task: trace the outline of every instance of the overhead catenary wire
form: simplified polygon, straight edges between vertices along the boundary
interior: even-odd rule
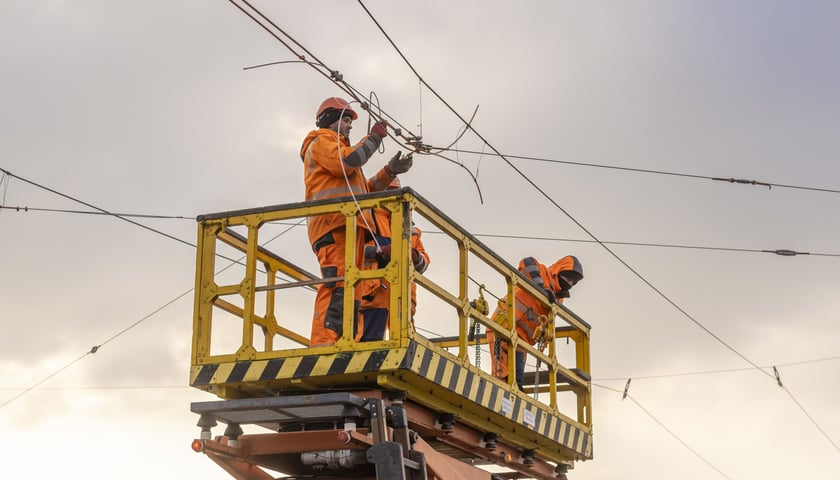
[[[97,353],[102,347],[131,330],[161,311],[168,307],[195,290],[193,287],[180,294],[141,318],[130,324],[100,343],[91,347],[88,351],[72,361],[66,364],[29,387],[4,402],[0,405],[0,409],[28,393],[78,362],[87,356]],[[242,265],[241,261],[247,256],[245,254],[236,260],[232,260],[230,264],[222,268],[214,273],[217,275],[236,265]],[[290,226],[274,236],[263,244],[265,245],[275,240],[291,230],[295,226]]]
[[[689,376],[712,375],[753,371],[749,368],[738,368],[669,373],[664,374],[639,376],[633,375],[618,377],[594,377],[592,382],[626,382],[629,378],[636,381],[656,379],[665,379]],[[85,389],[116,389],[191,388],[185,385],[101,385],[97,386],[76,386],[54,387],[44,387],[39,390],[62,390]],[[840,360],[840,355],[783,363],[778,363],[770,366],[762,367],[767,369],[804,365]],[[420,326],[415,326],[416,330],[426,333],[431,338],[440,338],[444,336],[440,333]],[[19,391],[28,387],[0,387],[0,391]],[[489,353],[488,349],[484,349],[483,353]]]
[[[39,188],[94,209],[96,211],[78,211],[64,210],[63,213],[92,214],[110,216],[120,219],[132,224],[197,249],[197,245],[159,230],[129,219],[129,216],[148,218],[165,218],[180,219],[181,217],[168,216],[166,217],[137,214],[124,215],[111,212],[56,190],[19,176],[0,168],[3,173]],[[216,252],[217,257],[242,265],[241,260],[236,260]],[[293,225],[300,225],[304,221],[303,219]],[[0,209],[9,208],[13,207],[5,207]],[[14,208],[19,211],[21,208]],[[28,207],[24,207],[25,212]],[[38,209],[41,210],[49,210],[47,209]]]
[[[655,286],[599,239],[588,229],[525,174],[491,144],[432,87],[426,82],[404,55],[361,0],[357,1],[416,76],[429,90],[442,103],[486,145],[509,165],[513,170],[572,221],[583,231],[650,288],[692,322],[725,347],[751,365],[757,370],[767,375],[759,366],[705,326]],[[324,65],[320,60],[246,0],[240,0],[269,24],[297,45],[320,64]],[[253,15],[233,0],[228,0],[287,48],[301,59],[306,58],[298,53],[275,33]],[[331,76],[315,69],[332,80],[349,95],[350,85],[334,70],[330,70]],[[357,90],[353,90],[353,98],[358,100],[357,95],[362,95]]]
[[[14,174],[4,169],[0,168],[2,172],[9,176],[17,179],[31,185],[85,206],[86,206],[103,214],[112,216],[119,219],[134,225],[153,232],[194,248],[197,246],[192,243],[169,234],[157,229],[153,228],[120,215],[106,210],[79,199],[50,188]]]
[[[614,241],[608,241],[602,240],[600,243],[613,245],[636,246],[701,250],[722,251],[750,253],[772,253],[781,256],[796,256],[800,255],[834,257],[840,257],[840,253],[825,253],[803,252],[786,249],[756,249],[691,245],[636,242]],[[582,239],[576,239],[553,237],[546,237],[518,235],[479,233],[474,233],[473,236],[487,238],[501,238],[521,240],[548,241],[585,243],[598,243],[594,240]],[[435,234],[443,234],[443,232],[432,230],[424,230],[424,233]]]
[[[0,404],[1,408],[36,388],[47,381],[78,362],[86,356],[96,353],[100,348],[130,330],[184,296],[190,293],[194,289],[190,289],[180,295],[171,301],[130,325],[99,344],[94,346],[82,355],[49,375],[40,381],[25,389],[2,404]],[[785,391],[803,412],[811,422],[832,444],[837,449],[837,445],[800,403],[788,388],[783,387]],[[73,211],[73,213],[91,213],[118,216],[104,210],[100,212],[85,212]],[[282,233],[280,235],[300,224],[301,222],[292,225]],[[163,218],[185,218],[183,217],[167,216]],[[487,292],[491,295],[497,298],[492,292]],[[240,261],[235,261],[230,266],[239,262]],[[469,279],[476,282],[473,278]]]
[[[103,346],[129,331],[194,290],[192,287],[157,309],[126,327],[99,344],[95,345],[85,353],[47,376],[0,405],[0,409],[4,407],[42,384],[81,360],[88,355],[96,353]],[[12,177],[39,188],[94,209],[97,212],[85,212],[112,216],[118,218],[134,225],[187,245],[197,249],[196,245],[161,231],[131,220],[120,214],[116,214],[53,189],[14,174],[0,167],[0,171],[4,174],[7,182]],[[220,254],[216,253],[218,257],[231,261],[229,265],[216,273],[220,273],[237,264],[242,265],[243,256],[238,259],[232,259]],[[265,243],[267,244],[290,230],[304,221],[303,219],[281,232]]]
[[[638,376],[632,375],[628,376],[595,378],[593,380],[602,382],[611,381],[624,381],[631,377],[635,380],[647,380],[689,376],[708,375],[752,371],[754,368],[736,368],[708,370],[685,372],[666,373],[660,374]],[[806,360],[763,366],[762,368],[769,370],[775,367],[785,367],[803,365],[823,362],[840,360],[840,355],[824,357]]]
[[[829,441],[836,451],[840,452],[840,447],[828,434],[820,425],[816,420],[805,408],[797,398],[793,394],[788,387],[784,385],[777,367],[773,365],[773,371],[778,385],[791,399],[796,405],[805,415],[812,425]]]
[[[527,160],[534,161],[578,166],[599,168],[639,173],[718,181],[722,181],[731,183],[773,187],[831,193],[840,193],[840,189],[823,188],[807,186],[793,185],[742,179],[728,178],[723,178],[706,175],[692,174],[651,169],[647,169],[600,164],[585,162],[554,159],[539,157],[508,154],[478,152],[480,151],[452,148],[443,146],[442,150],[458,153],[481,155],[501,156],[511,159]]]
[[[1,404],[0,405],[1,410],[2,408],[28,393],[44,383],[80,361],[88,355],[92,354],[94,350],[91,349],[65,365],[58,369],[34,384],[24,389]]]
[[[6,196],[11,177],[7,174],[5,170],[0,169],[2,174],[0,177],[0,190],[2,190],[2,196],[0,196],[0,206],[5,205],[6,201]]]
[[[0,210],[13,210],[17,212],[25,212],[34,211],[41,212],[64,213],[76,214],[93,215],[114,216],[136,218],[159,219],[174,219],[195,221],[196,217],[179,216],[146,214],[132,213],[114,213],[99,211],[89,211],[68,209],[46,208],[23,206],[18,206],[0,205]]]
[[[408,149],[413,148],[415,153],[432,155],[447,161],[466,171],[474,183],[481,203],[483,204],[483,195],[475,174],[464,165],[437,152],[430,152],[420,141],[420,137],[416,136],[399,121],[377,106],[378,111],[375,115],[370,109],[370,106],[375,104],[371,96],[367,96],[347,82],[339,71],[330,68],[311,52],[250,3],[246,0],[238,0],[249,9],[237,4],[237,0],[228,0],[232,4],[261,27],[270,35],[277,40],[302,62],[308,64],[329,80],[350,97],[361,104],[362,108],[377,119],[387,119],[390,125],[400,127],[394,129],[394,135],[388,134],[400,147]],[[251,69],[263,66],[280,64],[285,62],[271,62],[246,68]],[[305,55],[296,50],[289,43],[295,44]],[[315,62],[306,61],[307,55]],[[280,35],[286,37],[289,41],[283,40]],[[405,142],[400,141],[397,137],[403,138]],[[404,135],[403,130],[409,134]]]
[[[193,287],[172,299],[148,314],[129,325],[99,344],[95,345],[85,353],[51,373],[45,377],[4,402],[0,405],[0,409],[10,404],[19,398],[23,396],[80,361],[87,356],[97,353],[102,347],[119,337],[174,303],[193,291]]]
[[[778,370],[779,364],[765,368],[773,370],[773,376],[777,382],[778,386],[786,393],[798,408],[818,431],[832,446],[836,451],[840,452],[840,447],[808,411],[796,397],[788,387],[783,384]],[[630,396],[628,390],[632,379],[636,380],[667,377],[664,375],[658,376],[632,377],[609,379],[598,379],[597,381],[617,380],[626,381],[622,395],[622,399]],[[666,375],[670,377],[714,373],[727,373],[735,371],[751,370],[753,369],[731,369],[727,370],[722,370],[702,372],[691,372],[689,373]],[[786,365],[798,365],[830,360],[840,359],[840,357],[828,357],[830,358],[817,359],[791,363]],[[594,386],[614,391],[619,391],[614,389],[593,383]]]
[[[704,326],[698,322],[694,318],[687,314],[687,313],[674,303],[668,298],[664,296],[664,294],[657,289],[652,285],[643,277],[634,270],[614,253],[599,240],[587,230],[583,227],[583,225],[579,223],[576,219],[572,218],[560,205],[555,202],[537,186],[531,180],[515,167],[513,167],[514,169],[515,170],[527,180],[545,196],[550,200],[564,213],[568,216],[586,232],[597,242],[603,246],[615,257],[622,263],[629,268],[640,278],[652,288],[658,292],[661,296],[667,300],[673,305],[685,314],[693,321],[699,325],[699,326],[705,330],[714,337],[729,348],[734,352],[749,362],[752,363],[751,361],[742,355],[733,348],[724,342],[720,338],[716,336]],[[447,106],[448,107],[466,124],[470,127],[469,128],[478,134],[472,126],[469,126],[469,122],[466,121],[455,112],[454,109],[445,102],[437,93],[432,90],[439,99],[444,102]],[[403,56],[401,52],[400,53],[400,54],[406,62],[407,64],[408,62],[410,67],[411,66],[412,71],[416,71],[410,64],[407,59]],[[484,138],[479,135],[479,136],[485,143],[486,144],[495,150]],[[278,40],[279,41],[285,45],[286,45],[282,40],[275,35],[274,35]],[[252,16],[246,12],[245,13],[249,15],[252,19],[254,17]],[[419,77],[419,74],[418,76],[422,81],[422,77]],[[428,86],[424,80],[423,83],[427,85]],[[248,2],[244,2],[247,4],[248,4]],[[364,7],[364,4],[361,5]],[[367,11],[367,8],[364,9]],[[396,45],[393,46],[396,48]],[[510,164],[509,160],[508,163]],[[234,5],[236,5],[235,2]],[[394,43],[392,42],[391,42],[392,44]],[[400,50],[398,49],[397,49],[398,51]],[[429,87],[430,89],[432,88],[430,87]],[[378,21],[377,24],[378,26]],[[381,25],[380,28],[381,30]],[[389,40],[390,42],[390,37]]]
[[[628,398],[646,415],[651,419],[684,447],[704,463],[717,472],[722,478],[732,479],[727,475],[704,456],[663,423],[663,422],[631,395],[624,391],[596,384],[593,384],[593,386],[616,393],[621,394],[623,398]]]
[[[605,381],[618,380],[626,382],[622,395],[622,399],[629,397],[647,414],[663,428],[674,436],[678,441],[698,455],[700,455],[680,439],[655,417],[630,396],[628,390],[632,379],[647,379],[684,376],[694,375],[727,373],[739,371],[754,371],[750,368],[731,369],[697,372],[689,372],[663,375],[598,379],[595,381]],[[772,370],[779,385],[793,401],[798,408],[814,426],[831,444],[840,453],[840,447],[828,434],[798,400],[788,388],[782,384],[777,367],[799,365],[840,359],[840,356],[833,356],[762,367]],[[416,327],[419,331],[423,331],[441,338],[440,334],[427,329]],[[596,386],[618,392],[617,390],[592,383]],[[469,276],[469,280],[479,286],[478,281]],[[498,300],[498,296],[485,289],[489,294]],[[490,353],[489,349],[482,348],[483,353]],[[540,369],[538,363],[536,369]],[[713,468],[718,469],[710,464]]]
[[[572,215],[529,177],[516,166],[485,138],[439,94],[421,77],[375,18],[361,0],[357,0],[362,7],[393,47],[432,94],[479,138],[489,148],[494,152],[511,168],[530,185],[606,251],[639,279],[684,316],[729,350],[751,365],[757,370],[767,375],[759,366],[716,334],[694,317],[648,280],[596,236],[577,219]]]
[[[433,78],[430,78],[430,80],[433,80]],[[585,240],[588,241],[590,240]],[[421,131],[420,133],[422,133]],[[657,413],[659,413],[658,411]],[[604,451],[603,453],[605,453]],[[597,412],[596,413],[597,415]],[[596,447],[597,449],[597,446]]]
[[[130,330],[184,296],[190,293],[194,289],[190,289],[164,305],[115,334],[98,345],[96,345],[79,357],[52,373],[35,384],[22,390],[21,392],[0,405],[1,408],[36,388],[89,355],[96,353],[100,348]],[[822,434],[837,448],[835,443],[793,395],[789,389],[783,387],[785,391]],[[150,386],[148,387],[79,387],[92,389],[99,388],[111,389],[122,388],[177,388],[179,387],[157,386]],[[298,225],[302,222],[297,222],[267,242],[266,244]],[[812,360],[801,362],[797,362],[793,364],[808,363],[824,360],[832,359],[840,357],[831,357],[827,359]],[[86,213],[109,214],[103,212],[72,212],[75,213]],[[221,270],[219,273],[233,266],[236,262]],[[181,217],[168,216],[164,218],[183,218]],[[653,417],[663,428],[668,429]],[[475,283],[475,279],[469,278]],[[489,293],[495,297],[490,291]]]
[[[770,374],[762,369],[754,362],[713,332],[679,305],[619,256],[557,202],[502,154],[492,145],[425,81],[421,77],[380,25],[361,0],[357,0],[368,15],[410,68],[438,99],[486,145],[497,154],[519,175],[590,237],[645,284],[692,322],[725,347],[762,373],[773,378]],[[796,402],[800,408],[819,430],[832,444],[840,452],[835,443],[827,436],[822,428],[813,420],[811,416],[800,404]]]
[[[190,389],[194,387],[187,385],[93,385],[89,386],[69,386],[43,387],[38,390],[44,391],[61,391],[84,390],[147,390],[170,389]],[[0,391],[12,391],[25,390],[22,388],[18,388],[0,387]]]
[[[299,61],[308,64],[328,80],[333,83],[347,95],[361,103],[364,98],[369,106],[371,100],[365,97],[361,92],[355,89],[343,79],[343,75],[337,70],[331,69],[315,55],[259,10],[246,0],[227,0],[233,5],[289,50]],[[401,124],[394,118],[383,111],[382,116],[401,129],[410,133],[410,129]],[[248,69],[277,64],[286,62],[271,62],[261,65],[246,68]],[[294,44],[300,51],[296,50],[290,43]],[[280,35],[289,40],[284,40]],[[243,7],[240,3],[248,7]],[[309,61],[307,57],[313,60]]]
[[[796,251],[788,249],[769,249],[724,247],[704,245],[692,245],[640,242],[616,241],[601,240],[604,244],[612,245],[635,246],[661,248],[717,251],[743,253],[769,253],[781,256],[840,257],[840,253],[827,253]],[[499,238],[521,240],[566,242],[571,243],[598,243],[593,240],[569,238],[485,233],[472,233],[473,236],[480,238]],[[112,215],[104,212],[63,209],[46,208],[23,206],[0,206],[0,210],[7,210],[17,212],[46,212],[89,215]],[[174,219],[195,221],[195,217],[170,215],[157,215],[137,213],[118,213],[117,215],[124,217],[159,219]],[[278,225],[300,225],[300,222],[266,222]],[[424,230],[424,234],[444,234],[444,232],[429,229]]]
[[[767,375],[758,365],[713,332],[690,314],[655,286],[599,239],[525,174],[491,144],[432,87],[426,82],[404,55],[362,1],[357,1],[393,47],[419,80],[440,101],[486,145],[509,165],[513,170],[572,221],[583,231],[650,288],[692,322],[725,347],[751,365],[757,370]],[[258,15],[292,41],[313,58],[323,65],[315,56],[246,0],[240,0]],[[291,51],[297,53],[289,45],[251,14],[233,0],[228,0]],[[342,89],[349,89],[348,85],[342,78],[337,78],[334,70],[329,77]],[[298,54],[299,58],[304,59],[302,55]]]

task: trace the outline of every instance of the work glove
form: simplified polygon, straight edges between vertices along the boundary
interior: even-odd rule
[[[543,290],[545,294],[549,299],[549,302],[552,303],[556,302],[557,298],[555,292],[552,290],[548,288],[544,288]]]
[[[426,260],[424,256],[417,249],[413,248],[411,253],[411,257],[412,261],[414,267],[417,272],[422,273],[426,270],[427,266]]]
[[[388,123],[384,120],[380,120],[374,124],[370,131],[371,134],[377,136],[381,139],[387,138],[387,129]]]
[[[407,172],[411,168],[413,161],[412,153],[403,156],[399,150],[389,161],[387,165],[388,170],[390,174],[395,175],[401,174]]]
[[[378,268],[383,268],[390,261],[391,257],[391,245],[381,245],[379,251],[376,252],[376,257],[378,264]]]
[[[377,260],[377,255],[376,246],[372,245],[367,245],[369,246],[365,246],[364,253],[364,257],[366,261],[370,261]]]

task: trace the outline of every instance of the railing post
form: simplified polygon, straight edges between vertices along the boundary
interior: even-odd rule
[[[217,222],[209,222],[201,220],[198,224],[198,239],[196,253],[196,272],[194,296],[194,308],[192,350],[192,359],[193,365],[199,364],[198,359],[210,355],[213,307],[214,296],[210,296],[210,292],[215,292],[215,281],[214,277],[216,244],[216,235],[223,227]]]
[[[468,318],[466,314],[466,307],[469,303],[468,292],[469,268],[468,261],[469,261],[470,241],[466,238],[459,238],[457,242],[459,250],[459,277],[458,281],[459,289],[458,297],[460,301],[460,305],[456,307],[458,318],[459,341],[458,346],[458,357],[463,360],[468,358],[467,340],[468,330]]]
[[[346,205],[342,210],[346,218],[345,227],[345,252],[343,315],[342,320],[342,338],[349,340],[355,341],[355,331],[354,326],[357,322],[358,311],[355,302],[355,291],[359,277],[360,270],[357,265],[358,246],[357,241],[358,237],[356,215],[363,213],[358,211],[354,205]]]
[[[252,222],[247,225],[248,229],[246,253],[246,262],[245,273],[240,294],[243,298],[244,303],[243,314],[242,343],[238,353],[241,357],[252,358],[255,351],[253,347],[254,318],[255,308],[256,269],[259,232],[259,222]]]

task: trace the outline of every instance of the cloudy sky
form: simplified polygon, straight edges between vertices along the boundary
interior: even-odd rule
[[[511,155],[450,154],[464,168],[436,157],[420,157],[402,180],[512,263],[531,255],[548,264],[568,253],[580,257],[587,275],[566,305],[592,325],[594,460],[576,465],[570,479],[834,479],[840,477],[840,275],[840,161],[840,5],[831,1],[443,1],[418,2],[367,0],[366,6],[426,83],[465,119],[478,107],[473,127],[488,144],[470,132],[457,143],[458,150]],[[289,51],[227,1],[6,0],[0,3],[0,136],[2,177],[0,188],[0,427],[4,477],[73,479],[230,478],[212,462],[188,449],[198,430],[189,403],[216,398],[188,387],[195,252],[195,215],[297,201],[304,198],[298,149],[323,98],[343,92],[303,63],[243,68],[295,59]],[[460,120],[418,79],[358,2],[331,1],[253,3],[310,52],[362,92],[375,92],[382,109],[433,146],[446,146],[464,129]],[[314,271],[316,264],[300,233],[284,253]],[[111,216],[71,213],[94,210],[168,218],[127,217],[180,241]],[[430,278],[446,270],[446,257],[431,250]],[[367,169],[372,174],[397,147],[391,140]],[[418,326],[437,332],[445,322],[418,314]],[[760,252],[778,248],[810,253],[792,257]],[[735,184],[710,178],[744,179],[772,185]],[[351,136],[358,140],[368,122],[362,115]],[[295,321],[308,332],[307,303]],[[467,170],[478,177],[483,204]],[[784,388],[778,386],[771,367],[776,366]],[[628,377],[630,398],[621,399]]]

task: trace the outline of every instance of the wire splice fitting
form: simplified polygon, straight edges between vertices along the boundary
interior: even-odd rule
[[[782,256],[810,255],[808,252],[798,252],[793,250],[787,249],[779,249],[775,250],[762,250],[763,253],[771,253]]]
[[[416,152],[430,152],[431,148],[431,145],[423,144],[422,141],[422,137],[418,136],[406,138],[406,143],[414,148]]]
[[[626,382],[622,397],[622,401],[623,400],[627,397],[629,390],[630,384],[632,379],[630,378],[628,378],[627,382]]]
[[[730,183],[747,184],[754,185],[767,186],[769,190],[773,187],[771,184],[754,180],[739,179],[731,178],[721,178],[713,177],[712,180],[729,182]]]
[[[777,366],[773,366],[773,370],[777,383],[780,388],[784,388],[784,387],[781,380],[780,375],[776,367]]]

